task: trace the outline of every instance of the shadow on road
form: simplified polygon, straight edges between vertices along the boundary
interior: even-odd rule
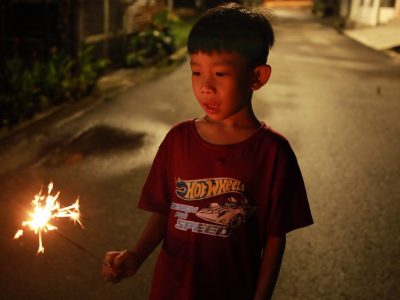
[[[42,163],[46,166],[54,166],[64,164],[73,164],[91,156],[114,155],[122,151],[129,151],[137,149],[143,146],[144,144],[145,133],[139,132],[132,132],[124,129],[112,127],[105,125],[97,125],[85,131],[78,136],[67,142],[63,145],[54,147],[52,144],[49,148],[44,149],[44,153],[50,153]]]

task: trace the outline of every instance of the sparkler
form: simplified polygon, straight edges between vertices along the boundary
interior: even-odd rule
[[[34,208],[32,212],[30,213],[31,219],[22,222],[22,227],[28,227],[38,235],[39,245],[37,253],[44,253],[44,250],[42,236],[42,232],[53,231],[61,237],[87,254],[98,261],[107,266],[102,259],[97,256],[76,242],[72,240],[62,233],[56,226],[49,223],[52,220],[58,218],[69,218],[80,225],[82,228],[84,227],[80,218],[79,201],[79,197],[72,205],[65,207],[61,207],[60,203],[57,201],[60,194],[59,190],[54,196],[51,193],[53,189],[53,184],[51,181],[48,186],[47,195],[42,195],[42,188],[37,195],[35,195],[32,204]],[[19,229],[15,234],[14,239],[20,238],[24,233],[23,229]]]
[[[80,218],[79,203],[79,197],[71,206],[61,207],[60,203],[57,201],[60,194],[59,190],[54,196],[51,193],[53,189],[53,184],[51,181],[48,186],[47,195],[42,195],[42,188],[40,191],[34,198],[32,202],[33,207],[33,211],[30,213],[31,219],[23,221],[22,226],[27,227],[38,234],[39,245],[37,253],[44,253],[44,250],[42,236],[42,232],[52,231],[58,229],[55,225],[48,223],[52,220],[59,218],[69,218],[80,225],[83,228],[82,222]],[[14,239],[20,238],[24,232],[22,228],[15,233]]]

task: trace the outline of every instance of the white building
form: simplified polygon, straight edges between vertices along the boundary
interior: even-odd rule
[[[341,2],[340,13],[342,17],[347,17],[350,22],[361,25],[374,26],[385,24],[389,22],[398,20],[400,25],[400,0],[342,0]]]

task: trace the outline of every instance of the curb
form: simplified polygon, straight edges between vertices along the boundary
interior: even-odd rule
[[[90,110],[99,104],[103,99],[97,99],[95,93],[78,100],[64,103],[58,106],[54,107],[47,111],[37,114],[31,119],[24,121],[10,129],[4,128],[0,130],[0,142],[6,140],[9,136],[15,135],[29,127],[37,125],[48,120],[53,117],[57,117],[60,113],[72,113],[77,110],[86,112]]]

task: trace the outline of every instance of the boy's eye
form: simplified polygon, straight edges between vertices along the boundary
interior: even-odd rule
[[[200,72],[198,72],[192,71],[192,76],[199,76],[200,74]]]
[[[218,77],[222,77],[227,75],[227,73],[223,72],[217,72],[214,74]]]

